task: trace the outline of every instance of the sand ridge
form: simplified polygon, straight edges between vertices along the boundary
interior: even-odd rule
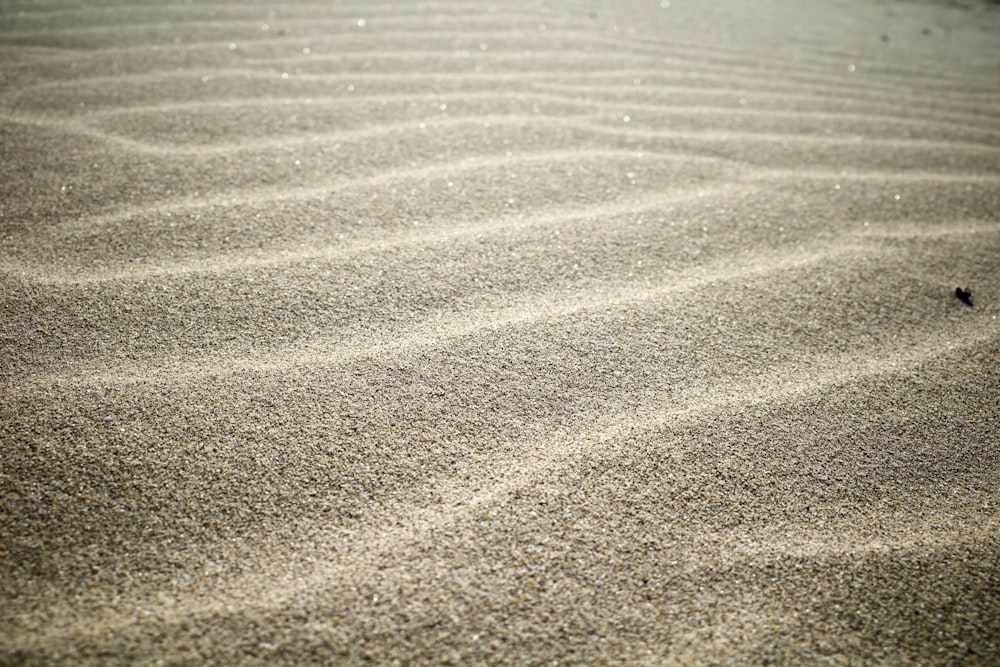
[[[87,7],[9,1],[0,8],[0,641],[0,664],[723,664],[991,664],[1000,659],[999,501],[1000,361],[1000,84],[999,11],[989,3],[728,1],[532,0],[492,6],[472,1],[167,5],[106,0]],[[972,288],[971,307],[954,296],[956,285]]]

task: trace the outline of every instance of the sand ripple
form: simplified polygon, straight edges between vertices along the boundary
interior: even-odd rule
[[[1000,85],[999,12],[984,2],[794,3],[789,0],[705,3],[568,0],[505,3],[445,2],[131,4],[110,0],[86,7],[15,0],[0,8],[0,664],[293,663],[726,664],[735,662],[989,664],[1000,660],[1000,531],[997,434],[1000,430]],[[956,285],[973,289],[971,307],[953,296]]]

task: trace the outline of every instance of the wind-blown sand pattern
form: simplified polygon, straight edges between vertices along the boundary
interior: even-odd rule
[[[0,6],[0,664],[609,663],[998,664],[1000,655],[1000,8],[989,2],[522,0],[507,2],[70,3],[12,0]],[[970,305],[955,297],[956,286],[972,288]]]

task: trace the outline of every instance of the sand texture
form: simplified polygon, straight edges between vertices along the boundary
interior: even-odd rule
[[[279,2],[0,1],[0,665],[505,664],[1000,664],[1000,6],[991,1],[849,0],[406,0]]]

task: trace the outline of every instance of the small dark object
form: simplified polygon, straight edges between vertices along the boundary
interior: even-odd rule
[[[973,305],[971,301],[972,291],[968,288],[963,289],[960,287],[956,287],[955,291],[955,295],[958,299],[964,303],[969,306]]]

